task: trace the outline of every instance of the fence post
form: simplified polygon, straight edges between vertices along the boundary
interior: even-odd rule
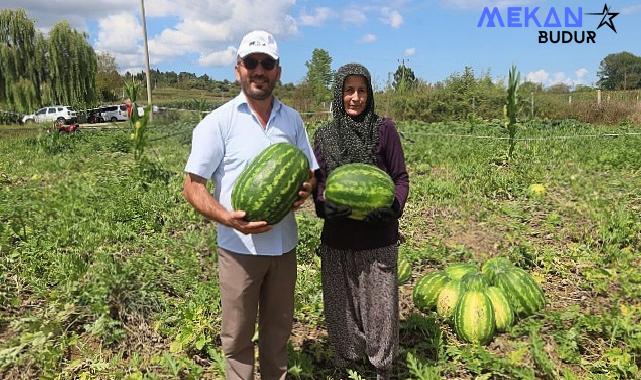
[[[572,103],[572,96],[570,95],[568,100],[568,104],[571,105]]]
[[[602,93],[600,89],[598,90],[597,91],[597,105],[600,106],[602,101]]]
[[[531,119],[535,118],[534,117],[534,94],[535,93],[531,92]]]

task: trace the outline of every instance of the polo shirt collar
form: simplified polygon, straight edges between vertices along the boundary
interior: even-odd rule
[[[242,90],[239,95],[234,99],[234,104],[236,108],[236,109],[240,110],[241,108],[242,107],[248,111],[249,111],[249,105],[245,94]],[[280,111],[282,104],[275,96],[273,96],[272,113],[273,114],[277,113]]]

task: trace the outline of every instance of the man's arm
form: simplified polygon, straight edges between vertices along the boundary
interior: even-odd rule
[[[238,210],[230,212],[223,207],[208,191],[206,187],[207,179],[191,173],[186,174],[183,187],[183,195],[188,202],[201,214],[207,218],[237,230],[245,234],[257,234],[271,230],[272,227],[264,221],[249,222],[243,219],[245,215],[244,211]]]

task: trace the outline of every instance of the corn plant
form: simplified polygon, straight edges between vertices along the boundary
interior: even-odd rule
[[[509,73],[507,96],[506,103],[504,107],[504,115],[507,120],[505,123],[504,127],[508,133],[509,139],[508,159],[512,158],[516,143],[517,127],[518,101],[518,94],[520,75],[515,66],[513,65]]]
[[[132,131],[130,138],[131,138],[133,144],[135,160],[138,160],[142,157],[146,143],[146,132],[150,114],[152,110],[151,105],[145,106],[143,116],[139,116],[136,100],[140,87],[140,82],[132,80],[131,82],[125,82],[125,92],[129,99],[127,102],[129,121]]]

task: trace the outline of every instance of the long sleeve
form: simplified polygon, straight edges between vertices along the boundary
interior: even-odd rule
[[[404,154],[399,135],[392,120],[386,119],[383,124],[380,139],[380,148],[382,151],[380,157],[384,159],[384,165],[383,165],[395,184],[395,197],[400,206],[399,215],[401,215],[408,197],[409,191],[409,176],[407,172],[405,161]]]

